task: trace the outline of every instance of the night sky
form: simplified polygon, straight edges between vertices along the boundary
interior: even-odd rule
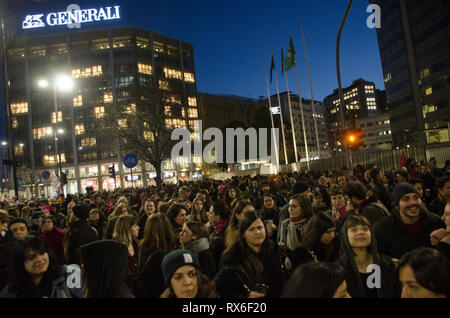
[[[52,32],[60,33],[112,26],[136,26],[185,41],[193,44],[198,91],[215,94],[230,94],[255,98],[267,95],[264,73],[263,56],[269,68],[272,50],[274,50],[281,92],[285,90],[285,80],[280,77],[280,41],[283,41],[284,53],[287,53],[290,34],[292,33],[298,64],[302,97],[310,98],[305,58],[300,29],[300,21],[303,25],[312,79],[313,92],[315,100],[322,100],[337,87],[335,50],[337,33],[348,1],[264,0],[165,0],[158,1],[126,0],[74,0],[70,1],[60,0],[23,1],[15,0],[13,8],[10,4],[7,9],[13,11],[18,11],[18,26],[26,14],[64,11],[69,4],[78,3],[82,9],[121,5],[121,20],[83,24],[81,29],[70,29],[66,27],[50,28]],[[352,81],[360,77],[374,82],[377,88],[384,89],[383,77],[375,29],[369,29],[366,25],[368,0],[355,0],[341,37],[341,74],[343,87],[350,85]],[[295,67],[288,72],[290,90],[297,94]],[[271,87],[271,94],[275,93],[274,80]],[[33,33],[44,33],[42,29]],[[17,4],[25,3],[24,7]]]

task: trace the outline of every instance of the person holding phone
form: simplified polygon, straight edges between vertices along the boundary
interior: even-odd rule
[[[222,257],[218,272],[214,279],[218,294],[222,297],[256,298],[267,297],[279,297],[283,286],[283,275],[279,250],[278,246],[268,238],[266,228],[262,219],[256,212],[252,211],[246,213],[242,218],[239,224],[239,234],[237,239],[231,247],[225,251]]]

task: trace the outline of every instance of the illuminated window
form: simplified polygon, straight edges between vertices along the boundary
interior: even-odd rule
[[[169,83],[166,81],[160,80],[158,81],[159,85],[159,89],[165,90],[169,90]]]
[[[14,128],[18,128],[19,124],[17,118],[13,117],[12,122],[12,127]]]
[[[198,112],[196,108],[188,108],[188,114],[189,118],[197,118],[198,116]]]
[[[384,124],[390,124],[390,120],[384,120]]]
[[[190,82],[194,83],[195,82],[193,73],[184,73],[185,79],[186,82]]]
[[[432,87],[428,87],[426,90],[425,94],[428,95],[432,94]]]
[[[79,107],[83,105],[82,96],[83,95],[79,95],[73,99],[73,106],[75,107]]]
[[[164,45],[162,43],[155,41],[153,43],[153,50],[158,53],[164,53]]]
[[[127,126],[127,120],[125,119],[120,119],[119,118],[118,123],[119,128],[126,128]]]
[[[96,138],[94,137],[85,137],[87,138],[82,138],[81,141],[81,146],[84,147],[95,146],[96,144]]]
[[[128,46],[132,45],[131,44],[131,38],[130,36],[126,36],[124,37],[117,37],[113,39],[113,47],[116,48],[120,48]]]
[[[25,147],[18,145],[20,146],[14,146],[15,155],[22,155],[24,154],[24,150],[23,148]]]
[[[102,75],[102,65],[93,65],[95,66],[91,66],[72,70],[72,77],[77,79],[80,78],[85,78]]]
[[[170,105],[166,105],[165,107],[164,105],[164,111],[166,116],[172,116],[171,111],[171,107]]]
[[[27,113],[28,111],[28,103],[26,102],[20,102],[18,103],[11,103],[10,105],[11,109],[11,113],[14,114],[18,114]]]
[[[144,139],[148,140],[149,141],[154,141],[154,137],[152,132],[150,131],[143,131],[143,135]]]
[[[150,45],[150,41],[148,39],[140,37],[136,37],[136,46],[140,48],[148,48]]]
[[[166,96],[165,101],[168,103],[172,103],[181,104],[181,100],[179,96],[172,95],[167,97]]]
[[[126,113],[129,114],[136,114],[136,104],[132,103],[133,104],[127,105],[126,109]]]
[[[91,46],[92,50],[102,50],[109,49],[109,41],[106,37],[105,39],[92,40],[92,42]]]
[[[138,72],[144,74],[151,75],[152,73],[152,66],[148,64],[138,63]]]
[[[181,109],[182,113],[182,117],[186,117],[186,114],[185,109],[183,106]]]
[[[33,129],[33,138],[36,139],[41,139],[47,136],[49,136],[53,134],[53,132],[52,127],[41,127],[43,128],[39,128]]]
[[[8,55],[12,57],[16,57],[17,59],[17,57],[21,58],[25,57],[24,49],[22,48],[18,48],[20,49],[10,49],[7,51]]]
[[[182,79],[182,75],[181,71],[175,70],[177,69],[171,69],[166,67],[165,66],[163,70],[166,78],[180,79],[180,80]]]
[[[384,77],[384,82],[387,82],[391,80],[392,78],[392,77],[391,73],[387,73],[385,79]]]
[[[43,158],[43,164],[46,165],[53,165],[59,162],[64,163],[66,162],[65,153],[62,153],[57,156],[53,155],[44,155]]]
[[[76,124],[75,127],[75,135],[81,135],[85,133],[84,126],[84,124],[82,123],[78,124]]]
[[[92,76],[98,76],[102,75],[102,66],[100,65],[96,65],[98,66],[93,66],[92,69]]]
[[[178,56],[178,51],[177,47],[171,46],[172,45],[167,45],[167,47],[168,55],[177,56]]]
[[[104,112],[105,114],[104,108],[103,106],[99,106],[94,108],[94,112],[95,118],[100,118],[104,117]]]
[[[420,72],[420,79],[422,79],[429,76],[430,75],[430,71],[429,68],[426,68]]]
[[[44,46],[40,46],[38,47],[31,47],[30,50],[30,55],[33,56],[45,56],[46,54],[46,47]]]
[[[52,52],[60,54],[64,54],[67,53],[67,47],[65,43],[61,44],[50,45],[52,46],[50,47]]]
[[[104,103],[108,103],[113,102],[113,93],[111,92],[105,92],[104,95]]]
[[[188,97],[188,105],[191,106],[197,106],[197,101],[195,97]]]
[[[58,111],[57,113],[57,117],[56,118],[56,113],[54,112],[51,113],[51,123],[53,124],[57,122],[62,122],[62,111]]]

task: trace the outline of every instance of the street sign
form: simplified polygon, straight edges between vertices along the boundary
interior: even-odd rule
[[[41,177],[45,180],[48,180],[49,179],[51,175],[50,171],[46,170],[47,171],[43,171],[41,176],[43,176]]]
[[[136,155],[131,153],[127,154],[126,154],[123,159],[123,162],[126,167],[131,169],[135,167],[137,165],[138,161],[138,159]]]

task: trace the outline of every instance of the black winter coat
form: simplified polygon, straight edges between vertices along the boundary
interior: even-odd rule
[[[215,261],[216,264],[220,264],[220,259],[221,261],[222,254],[225,249],[225,234],[226,228],[224,228],[219,234],[215,231],[212,232],[210,238],[210,249],[213,255],[214,255]]]
[[[347,289],[352,298],[365,298],[373,296],[379,298],[398,298],[400,295],[400,290],[397,279],[395,266],[391,258],[380,253],[377,247],[377,241],[373,234],[373,228],[370,229],[371,233],[371,244],[367,247],[369,255],[370,253],[373,258],[373,264],[378,265],[380,269],[379,276],[380,288],[372,287],[372,295],[368,295],[369,289],[366,279],[359,271],[354,260],[353,250],[349,242],[347,232],[347,223],[345,223],[341,230],[340,237],[341,247],[342,253],[337,263],[343,267],[345,272],[345,277],[347,285]],[[375,274],[374,272],[369,274]],[[370,281],[373,282],[372,278]]]
[[[67,264],[76,264],[81,265],[81,262],[79,248],[82,245],[95,241],[99,240],[97,233],[84,221],[78,221],[78,222],[71,224],[69,231],[66,234],[64,239],[66,256],[65,258]]]
[[[241,254],[240,248],[236,245],[227,252],[223,254],[219,271],[214,279],[216,286],[217,293],[222,297],[227,298],[246,298],[249,292],[255,289],[255,284],[262,283],[269,286],[266,296],[269,298],[280,297],[281,292],[284,284],[284,279],[278,246],[271,242],[271,254],[265,259],[259,259],[264,267],[262,274],[262,281],[257,281],[256,277],[246,271],[244,265],[244,258]]]
[[[371,183],[371,184],[373,188],[374,192],[384,206],[390,211],[392,208],[392,196],[385,185],[376,180]]]
[[[412,237],[405,224],[401,220],[398,209],[398,207],[396,207],[389,216],[386,217],[375,224],[374,232],[378,245],[378,251],[391,257],[400,259],[405,253],[420,247],[431,247],[430,235],[434,230],[445,227],[444,222],[439,217],[434,214],[427,212],[421,208],[420,210],[420,214],[422,218],[422,227],[417,237]]]

